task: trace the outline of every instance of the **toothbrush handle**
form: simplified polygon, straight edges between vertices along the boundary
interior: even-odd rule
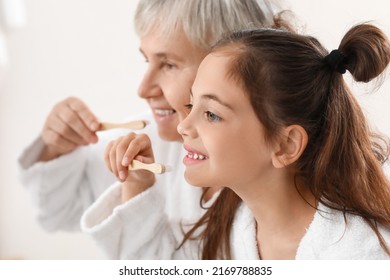
[[[156,174],[161,174],[165,172],[165,166],[161,164],[157,163],[153,163],[149,164],[143,163],[137,160],[133,160],[129,166],[128,169],[131,170],[141,170],[139,169],[147,170]]]
[[[98,130],[101,131],[117,128],[127,128],[135,130],[138,130],[143,128],[147,125],[147,121],[141,120],[137,120],[139,121],[133,121],[126,123],[114,123],[102,122]]]

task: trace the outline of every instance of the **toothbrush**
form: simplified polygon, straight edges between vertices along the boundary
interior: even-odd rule
[[[101,123],[99,128],[98,131],[102,131],[111,129],[120,128],[127,128],[135,130],[138,130],[144,128],[148,123],[148,121],[143,120],[139,120],[137,121],[133,121],[125,123],[113,123],[103,122]]]
[[[159,163],[153,163],[149,164],[143,163],[137,160],[133,160],[129,166],[128,169],[131,170],[141,170],[139,169],[147,170],[156,174],[162,174],[166,172],[170,171],[170,169],[169,167]]]

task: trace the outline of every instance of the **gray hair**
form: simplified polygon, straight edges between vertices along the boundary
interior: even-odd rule
[[[141,37],[157,27],[166,37],[176,32],[184,32],[192,44],[207,50],[222,36],[226,33],[246,28],[267,27],[272,25],[275,6],[266,0],[140,0],[136,10],[134,22],[137,34]]]

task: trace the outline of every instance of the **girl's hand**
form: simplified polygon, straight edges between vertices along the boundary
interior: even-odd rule
[[[106,148],[104,157],[108,169],[117,177],[119,181],[123,182],[122,200],[126,201],[137,194],[140,193],[150,187],[155,183],[155,176],[152,172],[145,170],[137,170],[129,171],[128,167],[133,159],[135,159],[145,163],[154,163],[154,155],[151,146],[151,142],[148,136],[144,134],[129,133],[125,136],[123,136],[109,143]]]

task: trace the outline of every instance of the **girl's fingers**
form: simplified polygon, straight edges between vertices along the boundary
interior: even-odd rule
[[[112,141],[107,145],[104,158],[106,164],[109,169],[119,180],[123,182],[128,178],[129,174],[128,167],[133,159],[138,159],[143,162],[148,163],[154,162],[154,158],[151,146],[151,142],[148,136],[144,134],[129,133],[125,136],[121,137],[116,140]]]
[[[123,159],[122,164],[130,164],[131,160],[132,160],[137,156],[142,156],[144,160],[144,162],[149,163],[153,162],[154,158],[151,146],[151,142],[148,136],[144,134],[138,134],[130,143],[124,155]]]

